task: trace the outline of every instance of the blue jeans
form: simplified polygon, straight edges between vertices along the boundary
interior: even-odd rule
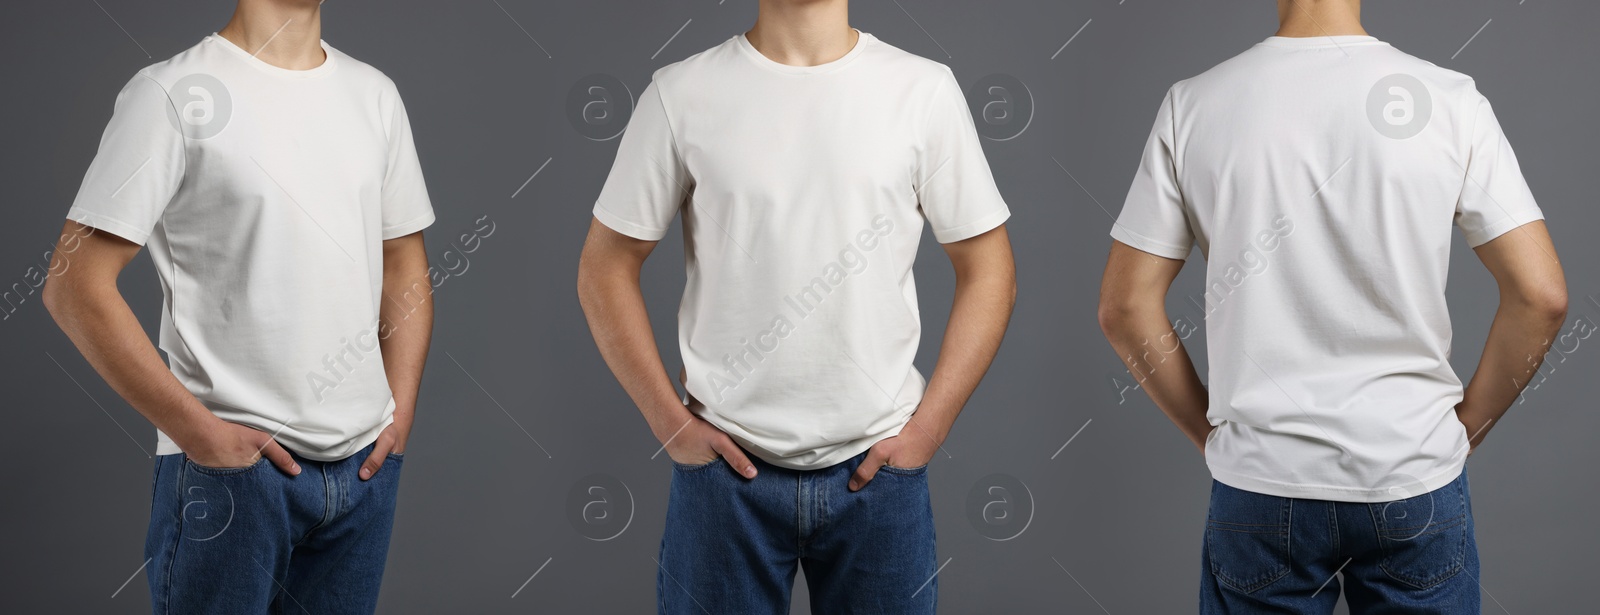
[[[373,448],[369,446],[350,457],[329,463],[295,457],[303,472],[291,478],[264,459],[246,468],[215,469],[198,466],[182,454],[160,455],[156,464],[151,520],[145,549],[153,612],[160,615],[268,613],[369,614],[375,611],[391,531],[402,458],[391,454],[372,480],[361,481],[356,473]]]
[[[867,486],[853,494],[846,486],[865,454],[827,468],[804,472],[775,466],[751,457],[759,476],[746,481],[721,459],[699,466],[674,465],[666,524],[659,559],[657,591],[659,614],[734,613],[752,615],[788,613],[796,565],[803,568],[814,613],[934,614],[937,592],[934,526],[925,467],[908,470],[884,466]]]
[[[1200,614],[1332,614],[1342,587],[1335,573],[1342,573],[1344,596],[1352,614],[1460,615],[1480,613],[1479,569],[1466,473],[1431,493],[1387,503],[1353,503],[1282,498],[1245,491],[1214,482],[1203,552],[1205,569],[1201,583]]]

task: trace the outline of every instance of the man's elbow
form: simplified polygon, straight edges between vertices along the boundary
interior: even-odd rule
[[[1134,316],[1137,310],[1131,302],[1102,298],[1098,305],[1097,316],[1101,330],[1107,338],[1113,338],[1128,327],[1130,322],[1134,320]]]
[[[41,291],[41,302],[48,313],[59,323],[68,318],[76,311],[74,307],[77,303],[70,288],[65,286],[53,276],[47,279]]]
[[[1551,287],[1531,294],[1526,300],[1532,311],[1547,322],[1559,324],[1565,322],[1568,312],[1569,297],[1565,287]]]

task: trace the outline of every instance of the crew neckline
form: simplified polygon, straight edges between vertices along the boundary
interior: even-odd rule
[[[755,62],[762,67],[789,74],[815,74],[829,72],[842,68],[850,63],[877,39],[868,33],[852,28],[859,35],[853,47],[844,55],[832,61],[812,66],[797,66],[780,63],[764,55],[749,41],[744,33],[737,34],[734,38],[738,47],[744,51]]]
[[[336,55],[333,49],[324,41],[319,38],[319,44],[325,55],[324,61],[319,65],[313,68],[300,70],[284,68],[267,63],[236,44],[217,33],[213,33],[205,39],[212,41],[238,56],[248,64],[255,68],[276,76],[299,79],[304,79],[318,77],[333,72],[337,66]]]
[[[1260,44],[1267,46],[1286,48],[1314,48],[1371,45],[1382,45],[1387,44],[1371,35],[1335,35],[1329,36],[1292,37],[1274,36],[1269,37]]]

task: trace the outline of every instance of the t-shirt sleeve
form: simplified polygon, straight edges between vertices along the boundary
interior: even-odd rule
[[[119,236],[141,246],[145,244],[182,182],[186,165],[184,136],[177,128],[175,111],[165,88],[146,73],[141,72],[126,84],[117,97],[112,117],[103,134],[96,155],[87,172],[68,214],[69,218],[87,226]]]
[[[1474,89],[1468,98],[1476,109],[1470,113],[1474,118],[1468,146],[1467,161],[1462,191],[1456,207],[1455,219],[1469,245],[1474,248],[1527,223],[1544,219],[1542,214],[1521,171],[1513,151],[1488,101]]]
[[[391,98],[389,109],[387,165],[382,187],[381,207],[382,225],[381,235],[383,240],[394,239],[423,230],[435,221],[435,216],[422,171],[406,109],[396,90],[390,89],[388,93]]]
[[[672,126],[657,82],[652,82],[643,93],[622,138],[612,167],[593,210],[594,217],[608,228],[637,239],[656,242],[664,237],[673,218],[678,212],[693,183],[679,155]]]
[[[1140,165],[1119,216],[1114,223],[1110,234],[1117,241],[1144,252],[1175,260],[1186,260],[1194,241],[1178,180],[1174,152],[1174,115],[1171,90],[1161,104],[1153,129],[1147,142]]]
[[[926,124],[923,128],[915,189],[923,212],[937,241],[946,244],[967,239],[997,228],[1009,218],[1009,211],[997,187],[978,137],[970,111],[954,76],[946,68],[944,78],[931,102]]]

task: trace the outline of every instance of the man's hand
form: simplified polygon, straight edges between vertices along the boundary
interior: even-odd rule
[[[286,474],[293,476],[298,475],[301,470],[290,454],[267,433],[242,425],[220,420],[205,430],[205,434],[198,442],[184,442],[179,446],[193,463],[209,468],[221,469],[250,467],[264,457]]]
[[[723,459],[741,475],[748,479],[754,478],[758,472],[743,451],[728,435],[700,417],[691,415],[686,424],[671,438],[664,445],[669,456],[675,462],[686,465],[701,465],[713,462],[719,457]]]
[[[889,437],[873,445],[850,479],[848,488],[852,491],[858,491],[871,482],[880,468],[885,465],[906,469],[918,468],[927,464],[938,450],[939,444],[913,420],[896,436]]]
[[[389,453],[403,454],[408,440],[412,422],[412,413],[408,412],[403,413],[397,411],[394,416],[394,421],[382,430],[374,443],[372,452],[363,463],[358,475],[362,481],[368,480],[379,472]]]

